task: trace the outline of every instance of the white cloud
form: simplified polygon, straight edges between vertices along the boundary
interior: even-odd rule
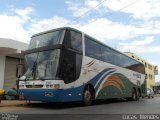
[[[160,1],[158,0],[106,0],[106,2],[104,2],[101,0],[85,0],[79,1],[75,0],[77,1],[69,1],[65,2],[68,4],[68,9],[72,11],[74,16],[78,16],[83,14],[88,10],[95,7],[102,2],[102,3],[101,7],[97,7],[96,10],[100,10],[102,8],[106,8],[110,9],[110,10],[115,12],[120,11],[122,12],[131,14],[135,19],[140,19],[145,21],[155,17],[160,17]],[[106,13],[106,11],[101,11],[104,13]]]
[[[104,18],[94,19],[82,24],[78,23],[75,23],[73,24],[68,20],[62,17],[55,16],[55,17],[49,19],[39,20],[41,21],[36,21],[33,23],[31,25],[29,30],[31,34],[32,34],[43,31],[48,29],[52,29],[57,27],[61,27],[67,24],[65,23],[67,23],[70,25],[67,25],[75,28],[81,30],[87,34],[88,34],[94,37],[103,42],[105,42],[108,40],[117,40],[121,39],[122,41],[127,40],[130,38],[134,37],[133,32],[139,31],[134,27],[135,26],[120,24],[122,23],[115,23],[109,20]],[[70,22],[71,24],[69,24]],[[142,33],[142,30],[141,31]]]
[[[94,8],[99,5],[99,1],[95,0],[85,0],[85,5],[89,7],[90,8]]]
[[[122,40],[126,40],[128,38],[133,37],[130,35],[132,31],[131,27],[133,26],[128,25],[124,25],[119,23],[115,23],[107,19],[103,18],[98,18],[100,19],[95,19],[88,21],[89,22],[82,25],[80,24],[72,25],[79,29],[90,35],[91,35],[104,42],[106,42],[106,40],[110,40],[112,39],[117,40],[121,39]]]
[[[12,13],[11,14],[7,14],[8,13],[6,10],[6,14],[1,14],[0,15],[0,37],[3,38],[8,38],[20,41],[27,43],[28,43],[30,39],[30,35],[28,31],[25,27],[24,25],[27,24],[29,27],[29,23],[34,21],[34,19],[32,19],[31,15],[33,15],[35,11],[32,7],[25,7],[27,8],[19,9],[11,8],[11,10],[8,10]]]
[[[30,29],[29,30],[31,34],[35,33],[49,29],[52,29],[57,27],[61,27],[67,24],[70,26],[81,30],[87,34],[88,34],[94,37],[103,42],[105,42],[108,40],[117,40],[126,41],[130,39],[138,36],[141,35],[155,34],[158,32],[158,28],[151,29],[150,24],[149,24],[146,26],[142,25],[142,27],[139,27],[139,28],[133,25],[129,25],[116,22],[111,22],[113,21],[106,19],[108,18],[100,18],[89,20],[88,22],[82,23],[74,23],[74,24],[69,20],[66,19],[62,17],[54,16],[53,18],[36,21],[30,25]],[[150,42],[154,41],[152,37],[148,37],[145,42]],[[138,40],[131,44],[143,44],[144,42],[143,40],[142,42]],[[159,32],[160,34],[160,31]]]
[[[125,51],[130,51],[136,53],[142,54],[147,53],[160,53],[160,45],[150,45],[156,40],[152,37],[147,37],[143,40],[136,40],[132,42],[128,43],[119,43],[119,49],[122,51],[127,52]]]
[[[160,2],[159,0],[142,0],[138,1],[134,0],[106,0],[108,1],[104,2],[101,0],[88,0],[84,1],[79,1],[73,2],[75,1],[69,1],[67,2],[68,6],[68,10],[69,8],[73,13],[73,15],[78,16],[84,15],[88,16],[85,13],[86,9],[90,10],[90,12],[93,12],[93,8],[95,8],[92,6],[100,5],[98,4],[103,3],[98,8],[94,10],[98,10],[104,7],[116,12],[120,10],[121,12],[126,13],[130,13],[134,18],[143,20],[143,22],[139,22],[139,23],[132,18],[131,18],[136,24],[137,25],[132,24],[128,24],[121,22],[114,22],[110,20],[107,19],[107,16],[95,19],[91,18],[87,22],[83,24],[79,24],[79,23],[73,25],[87,33],[93,35],[103,41],[110,40],[127,40],[136,37],[140,35],[156,34],[160,34],[160,21],[158,20],[153,21],[151,18],[158,17],[160,13],[159,11],[160,7],[157,6]],[[102,10],[103,14],[110,12],[106,10],[106,11]],[[78,21],[83,21],[82,19]],[[91,19],[93,19],[93,23]],[[78,12],[81,11],[83,12]]]
[[[139,46],[151,44],[154,40],[154,37],[148,37],[144,40],[136,40],[130,43],[120,43],[120,45],[125,46],[133,46],[138,47]]]
[[[19,17],[17,16],[9,16],[5,14],[1,14],[0,17],[0,37],[3,38],[8,38],[20,41],[27,42],[28,38],[29,40],[29,35],[27,31],[23,28],[23,24],[25,21]]]
[[[66,2],[67,6],[68,4],[68,8],[73,14],[73,16],[78,17],[83,16],[85,12],[86,13],[89,9],[89,8],[82,6],[79,2],[67,1]]]
[[[69,20],[66,19],[62,17],[55,16],[52,18],[48,19],[44,19],[37,21],[33,22],[30,26],[29,31],[30,34],[32,35],[36,33],[51,29],[58,28],[56,27],[61,27],[70,22],[69,21]]]
[[[73,14],[73,16],[78,17],[83,17],[89,13],[87,12],[91,12],[93,10],[97,10],[101,7],[98,5],[102,5],[99,3],[102,1],[96,0],[85,0],[80,2],[76,0],[75,2],[74,0],[74,2],[70,0],[71,1],[66,1],[67,6],[68,4],[68,8]]]
[[[160,4],[160,1],[158,0],[106,0],[108,1],[103,4],[104,7],[108,8],[113,11],[118,11],[120,10],[122,12],[131,14],[135,19],[141,19],[145,21],[155,17],[160,17],[160,6],[159,8]]]
[[[27,7],[23,9],[13,9],[14,12],[22,18],[22,19],[26,21],[26,20],[30,20],[32,18],[28,15],[33,14],[34,10],[32,7]]]

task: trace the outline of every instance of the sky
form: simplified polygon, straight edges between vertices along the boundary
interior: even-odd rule
[[[154,65],[158,65],[160,72],[160,8],[160,0],[0,0],[0,38],[8,38],[27,43],[29,43],[31,36],[36,33],[43,31],[60,27],[69,26],[80,30],[104,43],[122,52],[132,52],[150,62]],[[160,81],[160,75],[156,75],[156,81]]]

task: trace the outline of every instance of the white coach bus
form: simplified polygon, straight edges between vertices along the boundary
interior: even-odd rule
[[[89,105],[94,100],[98,99],[119,98],[125,98],[131,100],[139,100],[139,97],[145,96],[146,92],[145,79],[145,68],[143,64],[114,49],[87,35],[78,30],[68,27],[64,27],[62,28],[55,29],[33,35],[30,42],[29,47],[24,53],[25,68],[26,70],[24,74],[22,75],[19,74],[19,67],[17,67],[17,76],[19,77],[18,84],[19,94],[27,100],[37,101],[52,102],[64,102],[79,101],[83,101],[84,104]]]

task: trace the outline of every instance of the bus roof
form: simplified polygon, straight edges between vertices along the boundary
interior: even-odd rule
[[[62,30],[65,29],[63,30],[68,29],[72,30],[82,33],[82,31],[80,31],[74,28],[68,27],[59,27],[61,28],[57,28],[45,31],[32,35],[31,38],[42,34],[53,32],[58,30]]]

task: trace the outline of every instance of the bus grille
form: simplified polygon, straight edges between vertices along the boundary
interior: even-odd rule
[[[26,85],[26,88],[42,88],[44,86],[42,85]]]

